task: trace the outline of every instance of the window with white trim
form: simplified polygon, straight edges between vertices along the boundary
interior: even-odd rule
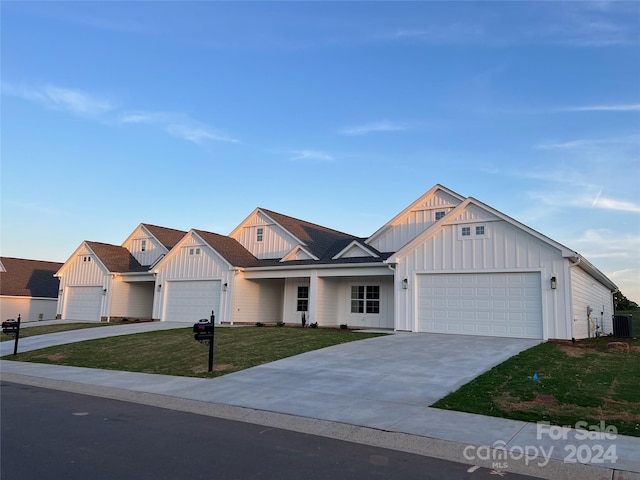
[[[260,227],[262,228],[257,228],[256,239],[257,242],[263,242],[264,228]]]
[[[202,250],[198,247],[196,248],[190,248],[189,251],[189,255],[200,255],[201,251]]]
[[[376,285],[359,285],[351,287],[351,313],[355,313],[380,314],[380,286]]]
[[[480,225],[482,226],[476,226],[475,229],[475,235],[478,236],[484,236],[485,234],[485,229],[484,225]]]
[[[307,286],[298,286],[297,293],[297,312],[304,312],[308,311],[309,287]]]
[[[466,237],[471,236],[471,227],[462,227],[461,230],[461,236]]]
[[[142,240],[141,243],[141,251],[143,251],[143,253],[146,249],[146,240]]]
[[[436,211],[435,214],[435,220],[437,221],[444,217],[446,213],[445,211]]]

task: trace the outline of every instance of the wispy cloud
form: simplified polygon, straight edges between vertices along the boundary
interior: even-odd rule
[[[238,139],[226,134],[211,126],[180,113],[125,111],[111,100],[77,89],[73,89],[50,85],[35,87],[2,83],[2,93],[36,103],[45,107],[84,117],[89,117],[108,125],[145,124],[157,126],[172,136],[198,144],[209,141],[220,142],[240,143]]]
[[[563,107],[556,110],[562,112],[636,112],[640,111],[640,104],[613,104],[609,105],[589,105],[585,106]]]
[[[329,162],[334,160],[334,157],[326,152],[314,150],[299,150],[291,151],[292,156],[289,160],[298,161],[303,161],[308,160]]]
[[[3,83],[2,86],[2,92],[8,95],[39,103],[45,107],[69,112],[73,114],[87,116],[100,116],[117,108],[111,101],[78,89],[71,89],[48,85],[33,87]]]
[[[237,139],[232,137],[210,126],[196,120],[184,114],[165,112],[129,112],[122,114],[119,118],[119,122],[123,124],[147,124],[157,126],[176,138],[180,138],[197,144],[201,144],[207,141],[237,143],[241,142]]]
[[[575,150],[596,149],[625,146],[632,146],[637,147],[640,143],[640,133],[637,134],[607,138],[590,138],[573,140],[556,142],[553,141],[540,143],[534,146],[536,149],[549,150]]]
[[[373,133],[386,132],[403,131],[408,129],[408,126],[404,124],[395,123],[388,121],[380,121],[378,122],[373,122],[361,125],[342,128],[339,132],[340,134],[350,136],[356,136],[365,135]]]

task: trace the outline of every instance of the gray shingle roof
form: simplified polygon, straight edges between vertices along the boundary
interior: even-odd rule
[[[147,224],[142,224],[149,232],[169,250],[170,250],[185,236],[187,232],[170,228]]]
[[[53,276],[62,267],[63,263],[6,257],[0,257],[0,259],[7,272],[0,272],[0,294],[8,296],[24,296],[50,298],[58,298],[59,279]]]
[[[193,230],[233,266],[240,267],[252,266],[259,260],[236,240],[230,237],[200,230]]]
[[[125,247],[97,242],[86,241],[86,243],[110,272],[124,273],[127,272],[144,272],[148,271],[148,267],[142,266],[131,254]]]
[[[272,211],[264,208],[259,208],[275,221],[307,245],[310,252],[322,261],[329,259],[352,241],[358,239],[358,237],[322,226]],[[339,244],[343,244],[341,248],[335,247]]]

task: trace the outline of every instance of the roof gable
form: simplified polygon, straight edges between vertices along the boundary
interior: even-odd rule
[[[290,261],[297,260],[319,260],[318,258],[301,245],[296,245],[293,249],[280,260],[280,262]]]
[[[395,251],[408,242],[437,221],[435,213],[439,211],[448,212],[464,201],[464,197],[441,185],[437,184],[395,216],[368,238],[365,243],[374,247],[380,251]]]
[[[168,250],[170,250],[186,235],[187,231],[178,230],[165,227],[148,224],[141,224],[142,228],[143,227],[154,237]]]
[[[11,296],[26,296],[33,297],[54,298],[58,298],[59,279],[54,276],[63,264],[58,262],[52,262],[6,257],[1,257],[0,263],[4,268],[0,270],[0,295]]]
[[[257,261],[256,257],[253,255],[235,239],[230,237],[210,232],[198,230],[192,230],[225,260],[232,266],[237,267],[251,266]]]
[[[372,250],[366,247],[358,241],[355,240],[349,244],[338,253],[332,257],[332,259],[347,258],[370,257],[379,258],[379,255]]]
[[[492,220],[502,220],[526,232],[547,244],[561,251],[564,257],[572,257],[578,254],[563,245],[538,232],[495,209],[471,197],[469,197],[439,221],[431,226],[387,259],[389,263],[397,263],[398,258],[402,257],[424,242],[429,237],[442,228],[447,225],[457,224],[474,221],[474,219]]]

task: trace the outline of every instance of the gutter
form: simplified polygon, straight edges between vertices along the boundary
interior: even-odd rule
[[[237,270],[242,271],[273,271],[294,270],[325,269],[348,268],[353,268],[364,267],[368,268],[377,267],[385,267],[385,262],[380,262],[376,263],[356,263],[334,264],[324,264],[316,265],[312,264],[306,265],[295,265],[287,266],[283,265],[264,267],[237,267]]]

